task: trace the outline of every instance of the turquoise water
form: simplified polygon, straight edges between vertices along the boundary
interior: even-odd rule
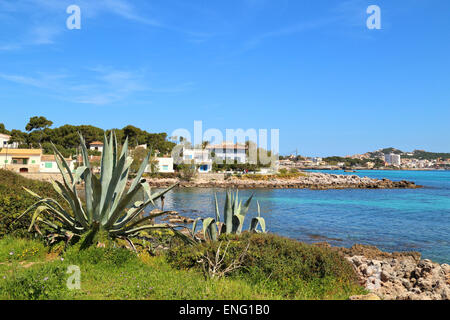
[[[329,190],[321,191],[289,189],[285,190],[242,190],[241,194],[248,197],[253,191],[259,201],[270,232],[308,242],[327,241],[333,245],[348,247],[356,243],[374,245],[383,250],[392,251],[420,251],[423,257],[442,263],[450,263],[450,171],[360,171],[356,173],[345,173],[351,175],[367,176],[373,178],[387,178],[393,180],[410,180],[426,187],[422,189],[404,190]],[[218,193],[221,210],[225,196],[224,190],[204,189],[177,189],[166,197],[166,209],[176,210],[186,216],[195,217],[214,216],[214,191]],[[255,201],[248,215],[253,216],[257,210]],[[344,174],[343,171],[325,171],[329,173]]]

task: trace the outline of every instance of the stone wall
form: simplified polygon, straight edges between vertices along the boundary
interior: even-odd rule
[[[5,166],[5,169],[18,173],[20,173],[20,170],[23,169],[27,169],[28,171],[29,172],[34,173],[38,173],[40,169],[39,165],[20,164],[9,164]]]
[[[203,174],[198,174],[196,177],[197,180],[206,181],[224,181],[225,179],[225,174],[221,173],[201,173]]]
[[[35,180],[46,181],[48,182],[53,181],[61,181],[59,182],[63,183],[62,175],[59,173],[34,173],[31,172],[27,173],[21,173],[21,174],[23,177]]]

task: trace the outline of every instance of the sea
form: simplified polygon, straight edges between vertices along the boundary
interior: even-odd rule
[[[357,175],[363,177],[397,180],[409,180],[425,187],[420,189],[408,189],[380,190],[368,189],[324,190],[286,189],[240,190],[239,195],[244,201],[254,192],[255,196],[246,221],[247,226],[257,213],[257,200],[261,207],[261,215],[265,218],[269,232],[310,243],[326,241],[334,246],[349,247],[355,244],[373,245],[384,251],[419,251],[424,259],[430,259],[439,263],[450,263],[450,171],[433,171],[367,170],[354,173],[346,173],[342,171],[322,171],[331,174]],[[187,188],[174,190],[166,196],[164,210],[177,210],[181,215],[194,218],[215,217],[214,192],[217,194],[222,215],[225,198],[225,190],[219,189]]]

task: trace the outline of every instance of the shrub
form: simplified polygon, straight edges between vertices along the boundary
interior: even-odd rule
[[[191,164],[181,164],[177,166],[178,176],[181,180],[189,182],[190,181],[194,179],[197,173],[197,166],[193,163]]]
[[[313,285],[335,282],[350,286],[356,286],[357,278],[352,266],[338,253],[331,249],[310,245],[286,238],[270,234],[257,234],[245,233],[240,236],[222,236],[221,240],[230,242],[223,265],[227,266],[237,259],[249,244],[248,251],[242,263],[242,268],[236,270],[230,275],[244,278],[251,282],[256,283],[266,282],[278,290],[282,290],[289,296],[296,295],[298,290],[304,287],[306,283]],[[174,267],[182,269],[200,269],[204,268],[199,261],[207,254],[212,255],[216,253],[220,242],[207,242],[191,247],[177,247],[168,253],[168,260]]]
[[[47,182],[38,181],[25,178],[20,175],[10,171],[0,169],[0,238],[5,236],[7,234],[13,234],[19,236],[29,236],[27,230],[31,222],[31,215],[26,215],[12,225],[12,223],[17,217],[35,203],[36,199],[26,192],[22,187],[25,187],[43,196],[55,199],[62,202],[63,200],[54,190],[51,184]]]

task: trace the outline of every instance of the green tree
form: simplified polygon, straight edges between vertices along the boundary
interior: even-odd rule
[[[30,133],[29,138],[29,143],[33,145],[35,144],[36,140],[39,145],[42,141],[44,130],[52,126],[53,122],[49,120],[42,116],[38,117],[36,116],[31,118],[30,119],[29,123],[25,126],[26,131]],[[39,132],[36,134],[30,134],[34,132],[34,133]]]
[[[146,149],[142,148],[136,148],[136,149],[132,151],[133,162],[130,168],[131,172],[133,173],[137,173],[143,160],[145,159],[148,154],[148,152]]]
[[[9,142],[12,143],[16,142],[20,145],[22,145],[26,144],[28,135],[25,133],[19,130],[13,129],[10,133],[11,137]]]
[[[42,117],[32,117],[29,122],[26,126],[26,131],[30,132],[34,130],[42,130],[48,128],[53,125],[53,122],[41,116]]]
[[[4,124],[2,123],[0,123],[0,134],[9,134],[9,133],[8,129],[7,131]]]

